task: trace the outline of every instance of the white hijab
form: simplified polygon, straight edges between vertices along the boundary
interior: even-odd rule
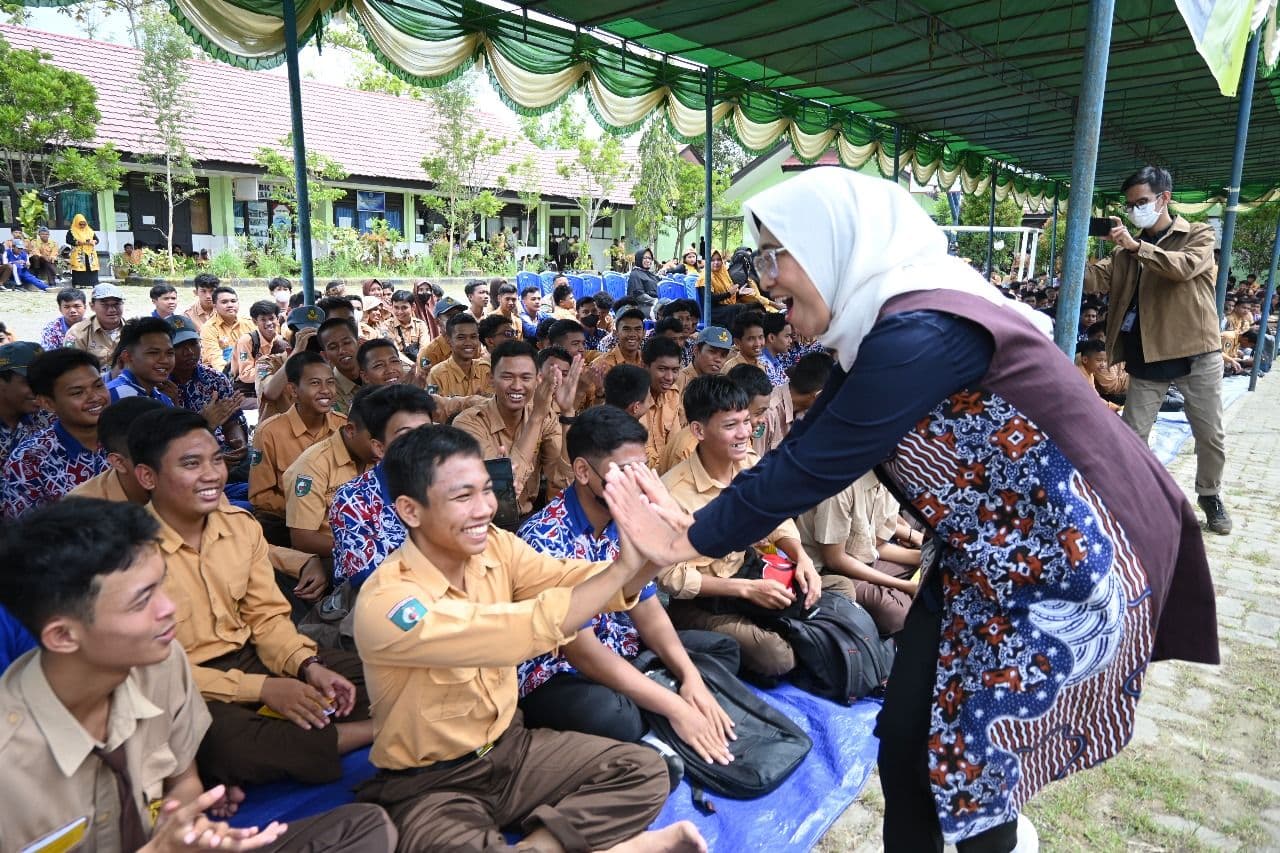
[[[758,246],[757,217],[805,270],[832,312],[831,326],[818,338],[823,345],[837,352],[841,367],[850,370],[861,344],[887,301],[906,292],[930,290],[951,290],[970,293],[1018,313],[1048,336],[1052,325],[1047,317],[1005,296],[964,262],[947,254],[947,238],[907,191],[890,181],[867,176],[839,167],[812,168],[753,197],[745,203],[746,219]]]

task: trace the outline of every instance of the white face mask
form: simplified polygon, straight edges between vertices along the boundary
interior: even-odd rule
[[[1127,215],[1133,225],[1141,229],[1147,229],[1154,225],[1158,220],[1160,216],[1160,212],[1156,208],[1156,204],[1154,200],[1145,204],[1129,209]]]

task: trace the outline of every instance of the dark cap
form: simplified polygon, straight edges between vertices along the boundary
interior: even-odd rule
[[[174,314],[166,319],[172,330],[172,335],[171,339],[174,346],[190,341],[200,341],[200,335],[193,321],[189,318],[182,314]]]
[[[299,306],[289,313],[287,319],[287,325],[294,330],[299,330],[305,328],[317,328],[326,320],[326,315],[323,310],[315,306]]]
[[[457,309],[462,309],[466,307],[450,297],[446,296],[438,301],[434,309],[434,317],[439,318],[448,312]]]
[[[706,326],[696,334],[693,340],[695,344],[707,344],[717,348],[732,349],[733,345],[731,334],[725,328],[717,326]]]
[[[28,368],[34,359],[45,351],[40,345],[32,342],[21,341],[0,345],[0,371],[13,371],[25,376]]]

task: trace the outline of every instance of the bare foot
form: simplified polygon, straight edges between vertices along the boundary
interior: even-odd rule
[[[608,849],[605,853],[707,853],[707,844],[694,824],[688,821],[681,821],[658,830],[643,833]]]
[[[207,811],[210,816],[221,819],[231,818],[238,810],[239,805],[246,799],[245,791],[238,786],[227,785],[225,795],[221,801]]]

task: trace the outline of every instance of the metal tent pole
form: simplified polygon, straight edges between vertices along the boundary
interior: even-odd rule
[[[1112,29],[1114,0],[1090,0],[1081,88],[1076,115],[1071,184],[1069,194],[1064,259],[1064,272],[1057,305],[1055,341],[1068,357],[1073,357],[1076,349],[1079,312],[1085,271],[1089,220],[1091,212]]]
[[[900,166],[901,126],[895,126],[894,133],[894,167],[893,180],[896,186],[899,182]]]
[[[1271,304],[1275,290],[1277,269],[1280,264],[1280,218],[1278,218],[1269,272],[1262,305],[1260,326],[1257,340],[1254,349],[1254,362],[1251,373],[1249,391],[1255,391],[1263,355],[1266,351],[1266,338]]]
[[[704,231],[706,251],[704,257],[704,285],[702,317],[704,325],[711,325],[711,282],[710,255],[712,243],[713,207],[712,201],[713,189],[713,117],[715,70],[709,66],[706,70],[705,90],[705,139],[704,143],[705,211]]]
[[[1250,39],[1244,62],[1231,174],[1223,224],[1221,248],[1216,285],[1217,306],[1219,317],[1223,316],[1228,277],[1231,264],[1234,233],[1237,214],[1248,130],[1250,120],[1261,31],[1261,27]]]
[[[996,186],[998,171],[997,165],[993,161],[990,180],[991,201],[990,201],[986,266],[986,278],[990,282],[994,265],[994,236],[996,205]]]
[[[304,305],[315,305],[314,272],[313,268],[309,194],[301,99],[296,12],[294,0],[282,0],[282,13],[283,17],[289,90],[294,166],[295,173],[299,255]]]
[[[1052,222],[1050,240],[1049,273],[1048,273],[1050,286],[1054,283],[1057,251],[1057,241],[1056,232],[1058,227],[1060,186],[1059,182],[1055,181],[1054,186],[1054,192],[1052,212]]]

